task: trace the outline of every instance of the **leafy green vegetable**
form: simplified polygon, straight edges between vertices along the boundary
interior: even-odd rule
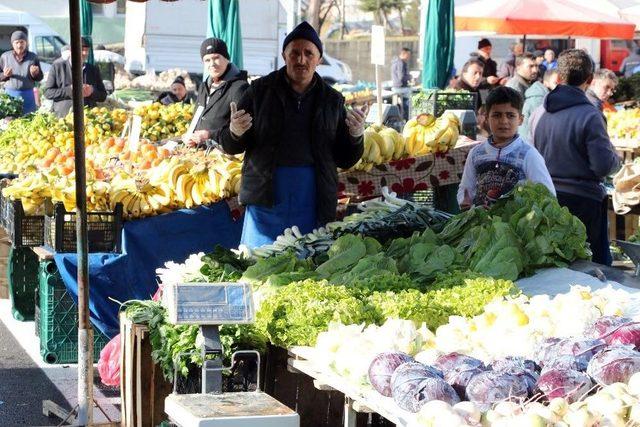
[[[386,256],[384,253],[381,252],[374,255],[369,255],[361,258],[355,266],[347,272],[333,274],[329,280],[331,283],[336,284],[351,285],[352,283],[360,278],[365,277],[373,279],[381,275],[390,274],[397,274],[398,271],[395,260]]]
[[[295,345],[314,345],[318,334],[327,329],[329,322],[338,320],[345,324],[372,323],[376,320],[375,314],[359,296],[359,292],[343,286],[331,285],[325,281],[308,280],[290,284],[279,289],[277,293],[268,297],[263,301],[257,314],[257,327],[266,332],[266,335],[272,343],[286,348]]]
[[[367,254],[367,247],[363,239],[358,236],[352,235],[344,235],[336,240],[327,253],[329,257],[329,259],[317,267],[316,271],[321,278],[327,278],[337,273],[341,273],[346,271],[353,266],[362,258]]]
[[[0,96],[0,119],[7,117],[20,117],[23,112],[23,102],[22,98],[14,97],[9,95],[3,92]]]
[[[239,280],[243,273],[252,262],[240,257],[231,251],[217,244],[212,253],[206,254],[203,258],[204,265],[200,271],[207,279],[213,282],[235,281]]]
[[[307,272],[311,270],[312,264],[308,261],[299,261],[293,252],[288,251],[272,257],[260,259],[253,265],[247,268],[242,276],[241,281],[254,284],[259,284],[271,278],[272,283],[279,281],[273,276],[277,276],[281,274],[288,274],[296,272]],[[307,275],[302,275],[303,278],[308,277]]]

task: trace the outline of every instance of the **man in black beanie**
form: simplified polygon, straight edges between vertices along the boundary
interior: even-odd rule
[[[363,154],[363,139],[365,116],[369,108],[346,110],[343,96],[326,83],[315,71],[322,58],[323,48],[317,32],[307,23],[303,21],[284,40],[282,53],[285,64],[281,69],[252,82],[237,106],[231,103],[231,122],[222,133],[221,144],[228,154],[245,153],[239,199],[246,208],[241,242],[251,248],[272,242],[287,228],[297,226],[301,233],[306,233],[334,219],[336,212],[338,185],[337,168],[347,169],[356,164]]]
[[[482,87],[492,86],[497,84],[499,80],[497,76],[497,63],[491,58],[492,48],[491,42],[488,39],[484,38],[478,42],[478,51],[471,54],[472,57],[476,57],[484,64],[483,71],[483,79],[481,82]]]
[[[202,148],[209,147],[219,142],[221,131],[229,124],[230,116],[229,103],[238,102],[248,87],[246,71],[240,70],[230,61],[230,57],[226,43],[222,40],[217,38],[208,38],[203,41],[200,48],[201,57],[208,76],[200,86],[197,97],[194,114],[198,115],[198,110],[201,110],[193,133],[183,135],[182,140],[187,146],[196,146]]]

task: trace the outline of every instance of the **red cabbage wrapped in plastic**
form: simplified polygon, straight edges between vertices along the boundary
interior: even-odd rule
[[[552,362],[562,356],[574,356],[580,363],[588,363],[596,353],[606,347],[606,343],[600,339],[566,338],[558,340],[555,338],[551,338],[542,343],[541,348],[537,356],[539,364],[544,368],[546,363]]]
[[[471,379],[476,375],[489,369],[483,365],[485,364],[478,365],[474,363],[463,362],[462,364],[454,367],[445,372],[445,381],[453,387],[460,397],[463,400],[467,399],[466,392],[466,388]]]
[[[391,384],[392,396],[395,402],[403,409],[412,412],[417,412],[423,404],[430,400],[442,400],[453,404],[459,402],[459,397],[455,391],[442,377],[442,372],[436,368],[416,362],[409,362],[399,366],[394,372],[391,378]],[[428,380],[438,380],[436,381],[426,381]]]
[[[582,358],[577,358],[572,355],[563,355],[551,360],[546,362],[543,370],[542,371],[543,373],[548,370],[554,369],[565,370],[576,370],[582,372],[586,371],[588,363]]]
[[[481,409],[485,410],[495,403],[507,400],[514,400],[518,401],[526,399],[528,395],[528,390],[526,381],[520,377],[506,373],[493,371],[485,371],[474,376],[470,381],[466,390],[466,394],[469,400],[477,404]]]
[[[568,369],[548,369],[541,374],[538,380],[537,389],[549,400],[558,397],[566,398],[569,403],[574,402],[588,393],[592,389],[593,384],[589,376],[579,371]]]
[[[391,397],[391,378],[395,370],[401,365],[413,361],[413,358],[407,354],[400,352],[385,352],[376,356],[371,363],[368,372],[370,382],[374,389],[386,397]]]
[[[618,326],[614,331],[604,338],[610,345],[632,345],[636,350],[640,350],[640,323],[632,322],[634,323],[629,323]]]
[[[434,400],[438,400],[446,402],[452,405],[460,402],[460,398],[452,386],[442,379],[438,377],[427,378],[419,382],[406,382],[401,386],[393,389],[393,396],[394,400],[399,407],[410,412],[418,412],[423,405],[428,402]]]
[[[587,367],[587,373],[600,384],[605,385],[621,382],[626,383],[633,374],[640,371],[640,352],[636,351],[630,346],[611,346],[601,351],[592,358]]]
[[[484,366],[483,362],[478,359],[474,358],[470,356],[455,352],[440,355],[432,365],[445,373],[455,367],[462,365],[464,362],[468,365],[476,365],[479,367]]]
[[[585,333],[585,337],[590,338],[599,338],[604,339],[608,343],[607,336],[614,331],[620,326],[624,324],[631,323],[632,319],[624,317],[611,315],[609,316],[603,316],[597,319],[593,324],[586,328]]]
[[[507,358],[494,361],[491,366],[494,371],[505,373],[516,376],[523,379],[527,385],[527,390],[529,395],[532,396],[536,388],[536,384],[539,376],[537,372],[537,366],[534,361],[518,357],[507,357]]]

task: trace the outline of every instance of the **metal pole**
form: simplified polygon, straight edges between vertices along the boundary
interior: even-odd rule
[[[88,265],[87,219],[86,204],[86,185],[83,94],[83,70],[82,51],[80,31],[80,0],[69,0],[70,34],[71,38],[72,84],[74,131],[75,174],[76,194],[76,223],[78,268],[77,272],[78,296],[78,408],[77,424],[82,425],[91,425],[93,421],[93,340],[88,308],[89,298]]]

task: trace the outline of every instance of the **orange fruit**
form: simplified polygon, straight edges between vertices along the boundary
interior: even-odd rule
[[[53,159],[49,158],[45,158],[45,159],[42,164],[42,166],[46,168],[50,167],[53,162]]]
[[[67,158],[64,164],[66,168],[74,169],[75,167],[75,159],[71,157]]]
[[[115,141],[115,145],[119,147],[124,147],[125,145],[125,139],[123,138],[116,138]]]
[[[152,161],[147,160],[145,161],[144,161],[140,164],[140,168],[143,169],[150,169],[152,165],[151,162]]]
[[[71,168],[65,166],[63,167],[62,168],[62,174],[66,176],[67,175],[71,174],[74,170],[75,169]]]

